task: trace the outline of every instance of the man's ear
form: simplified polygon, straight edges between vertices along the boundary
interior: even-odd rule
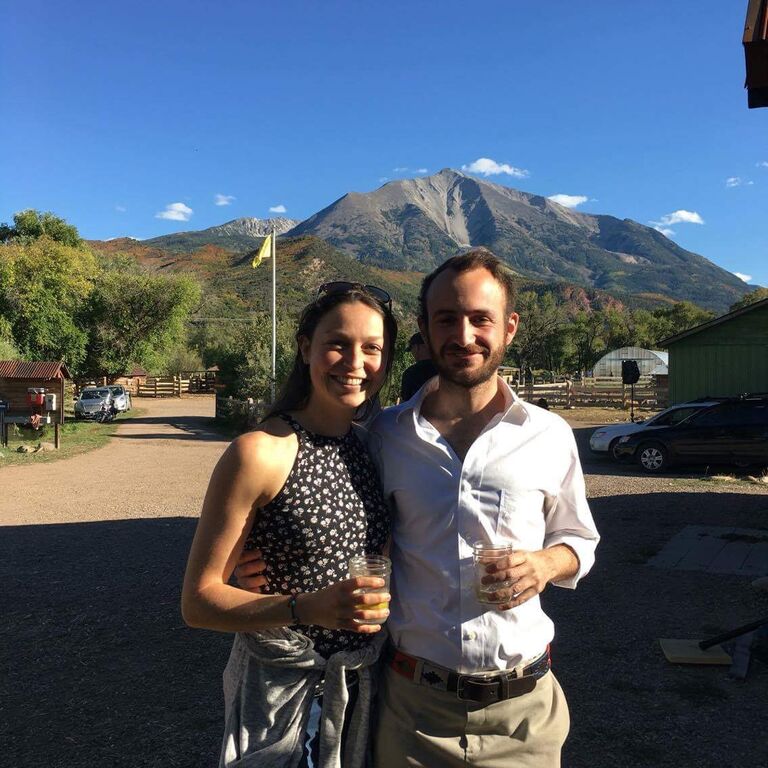
[[[513,312],[509,316],[507,320],[506,339],[505,345],[508,346],[512,341],[517,331],[519,322],[519,318],[518,314]]]

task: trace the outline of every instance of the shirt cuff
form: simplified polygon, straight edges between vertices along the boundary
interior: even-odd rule
[[[577,535],[565,533],[559,533],[545,538],[544,549],[562,544],[566,545],[572,549],[578,560],[579,564],[577,572],[573,576],[557,581],[550,582],[555,586],[574,589],[581,578],[589,572],[595,562],[595,550],[599,539],[586,539]]]

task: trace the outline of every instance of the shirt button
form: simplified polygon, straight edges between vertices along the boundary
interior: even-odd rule
[[[469,631],[464,633],[464,640],[468,641],[472,641],[476,640],[478,634],[474,631]]]

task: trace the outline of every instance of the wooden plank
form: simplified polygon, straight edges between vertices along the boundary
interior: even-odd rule
[[[716,556],[711,560],[706,570],[711,573],[720,573],[737,574],[742,573],[742,568],[754,545],[753,543],[741,541],[732,541],[728,542],[723,542],[726,544]]]
[[[742,566],[742,572],[751,575],[768,575],[768,541],[754,544]]]
[[[658,640],[663,652],[668,661],[672,663],[718,665],[730,665],[732,661],[731,656],[725,652],[718,646],[702,651],[698,645],[699,640],[675,639],[665,639]]]
[[[713,561],[726,546],[727,542],[718,538],[704,538],[692,547],[688,554],[677,564],[676,568],[682,570],[708,570],[710,565]]]

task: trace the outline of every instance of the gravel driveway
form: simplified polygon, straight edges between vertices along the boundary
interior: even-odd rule
[[[0,696],[0,763],[13,767],[212,766],[217,761],[222,715],[220,676],[231,644],[228,636],[185,628],[178,612],[180,580],[200,503],[212,468],[227,443],[208,429],[212,398],[136,401],[146,414],[124,424],[109,446],[65,461],[0,469],[0,566],[3,618],[0,634],[4,674]],[[594,570],[576,591],[549,589],[543,600],[559,631],[553,647],[554,666],[571,703],[572,730],[564,758],[565,768],[737,768],[768,767],[768,668],[755,661],[746,682],[730,682],[726,667],[672,666],[665,661],[656,643],[659,637],[704,637],[768,614],[768,595],[752,590],[746,577],[649,567],[645,562],[687,524],[768,529],[768,491],[742,482],[723,486],[702,481],[701,475],[653,478],[583,455],[592,507],[603,537]],[[577,424],[577,437],[583,446],[590,429]]]

